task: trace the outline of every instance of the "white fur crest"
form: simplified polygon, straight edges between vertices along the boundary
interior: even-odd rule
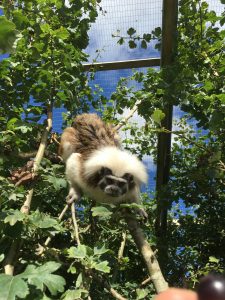
[[[93,174],[97,171],[102,167],[106,167],[112,170],[112,171],[115,176],[122,177],[125,173],[129,173],[133,175],[135,180],[139,184],[147,182],[147,173],[144,164],[135,156],[126,151],[119,149],[115,147],[103,147],[98,150],[94,151],[90,157],[84,164],[85,175],[89,176]]]

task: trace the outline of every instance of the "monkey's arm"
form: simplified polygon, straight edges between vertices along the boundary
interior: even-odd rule
[[[72,153],[69,157],[66,162],[66,176],[70,185],[69,194],[68,192],[67,201],[69,203],[71,203],[80,199],[81,195],[81,190],[79,186],[79,182],[80,174],[81,163],[80,158],[81,160],[81,154],[77,153]]]

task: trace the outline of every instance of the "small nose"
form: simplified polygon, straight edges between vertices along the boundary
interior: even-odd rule
[[[106,187],[105,192],[109,195],[114,196],[118,196],[119,194],[119,188],[115,186],[111,185],[110,185]]]

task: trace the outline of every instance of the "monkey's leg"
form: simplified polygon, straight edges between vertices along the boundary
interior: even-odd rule
[[[73,203],[74,201],[78,201],[80,199],[81,195],[79,188],[71,186],[69,190],[69,192],[66,199],[66,202],[69,204]]]

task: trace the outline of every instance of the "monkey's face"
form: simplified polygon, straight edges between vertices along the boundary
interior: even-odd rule
[[[120,177],[115,176],[109,168],[104,167],[100,170],[99,175],[99,180],[97,184],[100,189],[107,195],[113,197],[117,197],[121,196],[125,194],[134,187],[135,183],[134,184],[134,179],[132,175],[127,173]]]

